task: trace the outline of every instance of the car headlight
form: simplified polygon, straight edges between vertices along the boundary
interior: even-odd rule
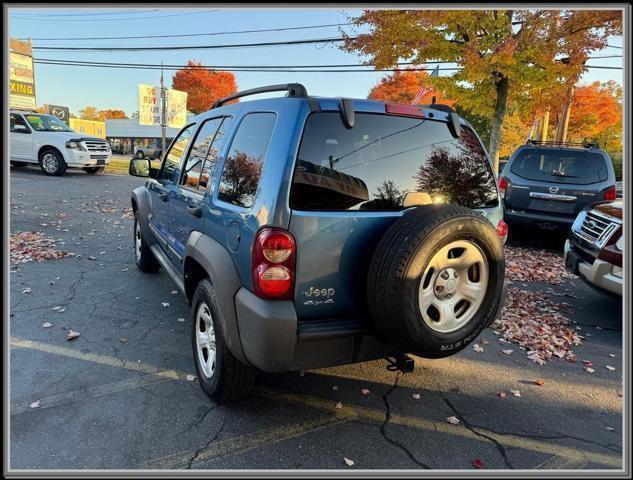
[[[85,147],[78,141],[72,141],[72,140],[66,142],[66,148],[79,150],[82,151],[87,151]]]
[[[618,250],[623,251],[624,249],[624,236],[623,233],[617,241],[615,245]]]

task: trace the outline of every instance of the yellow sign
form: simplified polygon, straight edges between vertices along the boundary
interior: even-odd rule
[[[167,117],[167,126],[174,128],[181,128],[185,125],[186,121],[187,92],[184,92],[171,89],[166,91],[167,99],[167,109],[166,113]]]
[[[11,39],[9,56],[10,64],[10,108],[29,109],[35,109],[36,104],[35,97],[34,72],[32,53],[32,47],[30,41],[25,42],[13,39]]]
[[[161,125],[161,91],[160,87],[155,87],[151,85],[139,84],[139,125]],[[186,115],[187,93],[171,89],[166,89],[165,93],[166,99],[166,126],[173,128],[180,128],[184,126],[186,122]]]

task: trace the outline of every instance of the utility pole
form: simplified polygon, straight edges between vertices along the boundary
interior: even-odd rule
[[[160,80],[161,92],[161,123],[162,145],[161,152],[164,156],[166,149],[166,122],[166,90],[164,86],[163,67],[163,61],[161,61],[161,76]]]
[[[540,136],[539,140],[544,143],[547,139],[547,138],[549,123],[550,112],[548,107],[543,116],[541,125]]]

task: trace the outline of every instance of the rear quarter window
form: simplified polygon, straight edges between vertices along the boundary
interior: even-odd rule
[[[607,180],[608,174],[605,158],[601,154],[593,152],[550,149],[526,149],[517,153],[510,167],[511,172],[523,178],[536,181],[578,184],[588,184],[601,182]]]
[[[412,206],[433,203],[454,203],[470,208],[479,208],[498,205],[497,191],[494,177],[485,152],[474,132],[465,126],[459,139],[452,137],[446,123],[428,119],[364,113],[357,113],[355,125],[352,129],[345,128],[338,112],[321,112],[312,114],[307,119],[295,167],[290,196],[290,208],[298,210],[399,210]]]

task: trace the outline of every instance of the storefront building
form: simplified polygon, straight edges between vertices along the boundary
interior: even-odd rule
[[[76,118],[69,118],[69,127],[79,133],[102,138],[106,139],[106,126],[105,122],[88,120]]]
[[[110,119],[105,121],[106,138],[110,143],[113,153],[124,155],[132,155],[134,151],[134,147],[140,145],[147,146],[155,142],[161,142],[161,127],[156,125],[139,125],[138,119]],[[175,128],[167,128],[166,135],[168,140],[175,137],[179,130]]]

